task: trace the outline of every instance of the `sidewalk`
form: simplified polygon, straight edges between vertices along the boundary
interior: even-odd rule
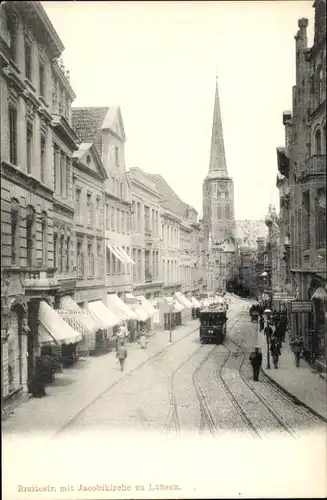
[[[172,331],[172,344],[169,343],[169,331],[157,331],[151,337],[147,349],[143,350],[137,343],[127,344],[128,356],[125,367],[125,371],[121,372],[115,356],[115,350],[101,356],[81,358],[72,367],[65,369],[63,373],[55,375],[55,381],[46,388],[47,396],[43,398],[33,398],[17,407],[14,412],[2,421],[3,436],[12,437],[20,433],[41,432],[43,436],[51,438],[87,405],[91,404],[93,400],[99,396],[110,386],[118,381],[154,355],[172,345],[198,326],[198,320],[192,320]]]
[[[266,339],[263,332],[258,332],[258,345],[262,348],[263,360],[262,368],[265,374],[268,378],[287,393],[295,398],[321,416],[327,419],[327,413],[326,382],[315,372],[311,368],[304,359],[300,359],[300,367],[295,367],[295,362],[294,355],[289,346],[288,341],[284,342],[281,352],[282,354],[279,359],[279,365],[278,370],[274,368],[271,360],[271,369],[266,369],[267,355],[267,348]]]

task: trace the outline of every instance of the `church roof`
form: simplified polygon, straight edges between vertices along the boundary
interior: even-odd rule
[[[213,122],[212,131],[211,143],[210,160],[208,178],[215,178],[228,177],[225,153],[224,143],[222,122],[219,98],[218,85],[218,80],[216,80],[216,86],[214,106]]]
[[[257,239],[261,237],[266,238],[268,230],[264,220],[236,220],[235,223],[235,236],[238,243],[239,247],[256,248],[257,246]]]

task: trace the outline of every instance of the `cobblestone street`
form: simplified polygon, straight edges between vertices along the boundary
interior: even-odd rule
[[[224,444],[224,437],[230,436],[228,448],[232,450],[236,432],[239,440],[244,438],[247,448],[273,436],[274,446],[278,446],[278,436],[288,440],[290,450],[300,442],[293,437],[301,438],[302,444],[309,430],[320,446],[327,437],[324,423],[306,408],[294,404],[293,400],[261,374],[259,382],[254,384],[248,358],[249,352],[258,341],[257,325],[249,321],[249,302],[233,298],[229,311],[227,337],[223,345],[200,344],[198,336],[198,321],[193,321],[173,331],[173,343],[169,344],[167,332],[157,332],[151,339],[147,350],[143,350],[137,345],[130,344],[126,372],[120,373],[113,353],[94,359],[81,361],[82,369],[66,370],[61,379],[62,383],[48,389],[49,396],[42,400],[33,399],[20,407],[3,424],[5,446],[12,460],[19,460],[26,465],[28,446],[20,451],[18,458],[14,445],[18,433],[29,431],[34,455],[39,461],[44,449],[51,450],[53,457],[59,455],[63,445],[69,447],[81,443],[90,450],[100,435],[105,447],[108,439],[112,450],[115,454],[115,477],[119,476],[119,463],[124,462],[129,478],[139,474],[135,481],[139,481],[141,464],[133,462],[139,453],[133,449],[140,449],[139,437],[143,439],[145,449],[153,449],[152,453],[162,453],[162,462],[169,468],[164,444],[177,435],[182,439],[174,442],[175,455],[182,454],[180,446],[191,446],[192,437],[202,439],[202,453],[212,454],[210,446],[218,439]],[[68,456],[64,455],[60,467],[60,474],[64,476],[69,472]],[[38,431],[42,438],[52,438],[45,449],[45,440],[32,439]],[[119,445],[122,436],[130,441],[129,447]],[[146,468],[145,483],[150,475],[152,464],[148,463]],[[144,441],[146,435],[150,437],[149,443]],[[155,467],[152,474],[156,474],[159,469]],[[169,469],[169,474],[174,476],[173,469]],[[241,460],[237,453],[234,460]],[[189,480],[185,477],[183,481],[189,484]],[[185,451],[182,456],[185,465]],[[124,449],[131,450],[125,455]]]
[[[75,368],[66,370],[63,375],[57,376],[57,383],[47,389],[49,394],[44,400],[33,399],[20,407],[2,424],[6,436],[25,431],[32,432],[42,431],[48,437],[86,430],[112,429],[151,430],[166,435],[173,433],[196,432],[202,435],[219,435],[227,431],[239,431],[258,438],[268,435],[270,431],[294,437],[297,431],[314,426],[321,426],[323,422],[307,409],[296,404],[262,374],[260,381],[254,385],[248,359],[249,351],[258,341],[257,325],[250,322],[248,311],[250,303],[234,298],[229,313],[227,337],[224,345],[201,345],[198,336],[198,321],[193,321],[173,332],[173,344],[169,344],[167,332],[159,332],[152,337],[147,350],[143,350],[136,344],[130,344],[125,373],[120,372],[113,353],[95,359],[82,359]],[[316,381],[322,382],[317,375]]]
[[[264,376],[258,384],[253,385],[251,368],[248,362],[249,351],[258,341],[257,325],[250,322],[248,302],[235,299],[229,312],[227,338],[224,345],[200,345],[197,329],[169,349],[150,359],[132,374],[122,378],[120,382],[107,391],[91,405],[68,424],[66,432],[107,428],[149,430],[157,431],[166,434],[196,432],[202,434],[215,436],[227,431],[241,431],[258,438],[266,436],[272,431],[294,437],[298,431],[314,426],[322,427],[323,423],[316,416],[305,409],[296,405]]]

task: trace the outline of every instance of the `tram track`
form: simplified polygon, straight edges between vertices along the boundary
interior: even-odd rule
[[[246,413],[243,409],[239,402],[229,387],[227,383],[223,377],[223,370],[232,356],[230,349],[224,344],[224,348],[227,350],[228,356],[223,363],[217,368],[216,372],[216,376],[219,382],[224,389],[229,399],[236,410],[252,434],[256,438],[261,439],[260,433],[257,430],[250,419],[248,417]]]
[[[183,359],[169,377],[167,387],[168,389],[169,407],[168,415],[163,429],[162,434],[168,434],[174,425],[177,434],[181,433],[180,432],[180,426],[176,399],[174,385],[174,380],[177,373],[187,362],[199,352],[203,349],[204,345],[202,345],[197,349],[190,355],[187,358]]]
[[[159,357],[165,352],[173,346],[181,342],[198,330],[198,326],[186,334],[176,341],[173,342],[166,346],[156,353],[135,367],[124,375],[120,377],[112,383],[92,400],[91,402],[86,405],[72,418],[67,422],[54,434],[53,439],[54,439],[66,431],[89,409],[99,400],[104,397],[107,393],[132,374],[139,370],[148,363],[154,360]]]
[[[198,379],[199,373],[214,352],[217,348],[216,344],[208,353],[192,373],[192,383],[200,409],[201,416],[199,430],[200,435],[202,435],[206,424],[211,435],[217,435],[218,431],[212,413],[201,388]],[[174,427],[176,433],[180,435],[180,425],[174,383],[176,374],[197,354],[204,348],[204,344],[203,344],[180,363],[172,373],[168,379],[168,385],[169,409],[167,418],[163,429],[162,434],[168,434],[172,429]],[[231,327],[232,329],[240,318],[238,317],[240,313],[238,311],[231,319],[237,318]]]
[[[256,397],[269,413],[277,422],[282,429],[294,438],[297,436],[294,430],[284,421],[280,415],[272,406],[255,388],[252,383],[248,380],[244,374],[243,368],[245,360],[246,355],[247,355],[243,347],[236,342],[228,338],[228,342],[236,346],[239,352],[241,352],[242,356],[240,367],[238,368],[238,372],[242,381],[250,390]],[[231,352],[229,348],[224,344],[227,349]],[[247,417],[246,415],[247,420],[251,420]],[[242,412],[245,413],[243,409],[242,408]],[[258,432],[256,429],[255,431],[257,434]],[[237,398],[233,395],[236,400]],[[251,421],[251,426],[253,425]]]

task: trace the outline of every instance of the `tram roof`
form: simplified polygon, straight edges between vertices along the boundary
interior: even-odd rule
[[[213,314],[222,313],[226,313],[227,309],[226,306],[218,304],[216,305],[214,305],[206,307],[199,312],[204,313],[209,313]]]

